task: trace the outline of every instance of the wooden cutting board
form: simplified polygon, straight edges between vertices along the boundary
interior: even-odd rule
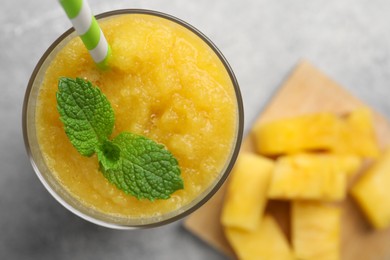
[[[271,121],[276,119],[310,113],[325,111],[343,114],[365,104],[336,83],[306,61],[302,61],[297,66],[254,123]],[[390,228],[382,231],[376,231],[372,229],[353,200],[349,197],[340,204],[343,212],[342,216],[341,259],[350,260],[372,260],[390,259]],[[235,258],[233,251],[224,237],[219,219],[226,186],[226,183],[209,201],[185,220],[184,225],[188,230],[211,246],[222,252],[233,259]],[[269,201],[266,210],[274,215],[289,240],[290,240],[289,209],[289,203],[281,201]],[[384,117],[374,111],[374,125],[378,140],[382,149],[390,145],[390,125]],[[254,151],[253,139],[250,133],[245,138],[241,148],[246,151]]]

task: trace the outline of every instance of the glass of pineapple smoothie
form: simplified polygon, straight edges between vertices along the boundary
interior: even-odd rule
[[[172,16],[149,10],[128,9],[109,12],[97,16],[100,25],[111,47],[112,53],[108,61],[108,70],[102,70],[97,67],[79,38],[71,28],[52,44],[38,63],[29,81],[24,101],[23,116],[23,127],[25,143],[33,168],[46,189],[66,208],[86,220],[106,227],[124,229],[159,226],[179,219],[191,213],[205,203],[219,188],[227,177],[236,159],[241,143],[243,128],[243,107],[238,83],[227,61],[213,43],[194,27]],[[100,171],[96,155],[85,157],[79,154],[67,137],[57,109],[56,97],[59,77],[83,78],[99,87],[111,104],[115,115],[114,136],[121,132],[126,131],[145,136],[165,146],[177,159],[185,188],[176,191],[167,199],[145,200],[128,195],[107,180]]]

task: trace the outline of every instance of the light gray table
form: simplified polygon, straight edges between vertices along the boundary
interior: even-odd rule
[[[241,1],[223,0],[155,0],[151,1],[139,0],[89,0],[95,14],[119,8],[142,8],[158,10],[174,15],[192,24],[211,38],[226,56],[234,70],[241,86],[245,105],[246,129],[248,128],[287,74],[300,58],[306,58],[377,110],[390,118],[390,23],[388,17],[390,10],[390,1],[384,0],[316,0],[245,0]],[[21,111],[24,92],[31,73],[39,58],[48,47],[70,24],[56,0],[27,0],[9,1],[1,0],[0,11],[0,206],[0,259],[187,259],[225,259],[222,255],[207,246],[184,230],[179,222],[160,228],[125,232],[106,229],[91,224],[73,215],[61,206],[48,194],[35,175],[25,153],[21,128]]]

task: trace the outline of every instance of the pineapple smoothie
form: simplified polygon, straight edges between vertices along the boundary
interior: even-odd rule
[[[204,200],[208,193],[213,193],[226,177],[232,166],[236,157],[242,132],[242,108],[239,91],[234,78],[226,64],[216,51],[195,33],[177,22],[159,16],[143,13],[116,15],[103,19],[99,23],[111,47],[112,55],[108,62],[108,70],[100,70],[90,57],[88,52],[78,37],[71,39],[53,58],[47,67],[38,91],[35,112],[36,137],[45,165],[62,188],[84,208],[114,218],[133,220],[143,219],[145,224],[179,215],[200,201]],[[59,77],[82,78],[99,87],[111,104],[115,115],[115,123],[112,136],[116,136],[121,132],[125,131],[145,136],[163,145],[176,157],[181,170],[184,188],[173,193],[169,199],[160,199],[152,201],[136,198],[121,191],[105,178],[99,168],[96,154],[91,157],[84,157],[77,152],[66,135],[56,107],[56,95]]]

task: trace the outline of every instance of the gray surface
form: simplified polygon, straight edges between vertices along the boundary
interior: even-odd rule
[[[301,0],[245,0],[241,1],[217,0],[198,0],[194,1],[176,0],[131,1],[119,0],[90,0],[94,14],[120,8],[143,8],[159,10],[176,16],[191,23],[212,39],[226,56],[234,70],[241,86],[245,105],[246,130],[286,75],[300,58],[306,58],[380,112],[390,117],[390,25],[388,17],[390,10],[390,1],[384,0],[333,0],[323,1]],[[211,259],[225,259],[222,255],[207,246],[184,230],[179,222],[156,229],[132,231],[118,231],[105,229],[86,222],[73,215],[59,205],[46,191],[36,177],[25,153],[21,128],[21,108],[25,89],[30,75],[39,58],[52,42],[70,25],[56,0],[25,0],[9,1],[1,0],[0,15],[0,82],[2,90],[0,98],[0,259]]]

